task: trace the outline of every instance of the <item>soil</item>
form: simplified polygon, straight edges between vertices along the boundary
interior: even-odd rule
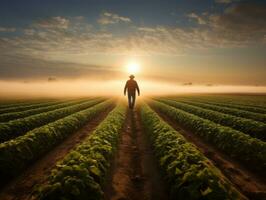
[[[210,160],[212,164],[218,168],[227,179],[229,179],[232,184],[243,194],[247,197],[252,200],[266,200],[266,181],[265,177],[250,171],[247,167],[240,163],[232,159],[227,155],[220,151],[212,145],[207,143],[201,138],[183,127],[165,115],[154,108],[153,108],[157,114],[176,130],[183,135],[186,139],[188,141],[195,145],[196,148],[200,151]]]
[[[89,122],[83,127],[78,131],[72,134],[68,137],[61,143],[52,150],[45,155],[40,159],[38,160],[28,168],[19,176],[15,179],[11,181],[4,187],[0,191],[0,200],[24,200],[33,199],[32,195],[37,185],[44,183],[53,168],[59,160],[63,159],[64,156],[77,145],[80,143],[94,130],[113,108],[112,106],[100,114],[91,121]]]
[[[154,155],[152,148],[145,135],[141,125],[140,118],[138,110],[128,110],[123,131],[122,130],[120,141],[117,152],[112,164],[109,177],[106,184],[105,191],[105,200],[160,200],[169,199],[167,194],[166,185],[160,174]]]

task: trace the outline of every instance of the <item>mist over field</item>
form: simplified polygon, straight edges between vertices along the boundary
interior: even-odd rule
[[[66,97],[80,97],[104,95],[111,96],[123,96],[123,92],[124,86],[126,80],[119,79],[121,80],[63,80],[57,81],[52,79],[49,81],[31,81],[27,82],[17,81],[0,81],[1,88],[0,97],[4,99],[17,98],[30,98],[53,97],[63,98]],[[188,94],[193,93],[266,93],[266,86],[247,86],[225,85],[196,85],[189,83],[171,83],[165,81],[143,80],[137,80],[140,86],[141,92],[141,96],[158,95]]]

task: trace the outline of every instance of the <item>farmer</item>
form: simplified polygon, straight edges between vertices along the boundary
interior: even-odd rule
[[[126,90],[128,94],[128,104],[130,109],[133,109],[135,104],[136,93],[136,89],[138,93],[138,96],[140,96],[140,91],[137,83],[134,79],[135,77],[134,75],[130,75],[129,78],[130,78],[126,83],[126,84],[124,88],[124,95],[126,95]]]

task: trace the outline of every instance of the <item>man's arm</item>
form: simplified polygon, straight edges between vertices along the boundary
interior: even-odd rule
[[[136,81],[136,87],[138,94],[138,96],[140,96],[140,92],[139,87]]]
[[[128,86],[128,82],[126,82],[124,89],[124,95],[126,95],[126,91]]]

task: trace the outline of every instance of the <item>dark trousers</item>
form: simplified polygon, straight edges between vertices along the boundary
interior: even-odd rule
[[[133,109],[135,104],[135,100],[136,96],[135,93],[128,93],[128,102],[129,108]]]

